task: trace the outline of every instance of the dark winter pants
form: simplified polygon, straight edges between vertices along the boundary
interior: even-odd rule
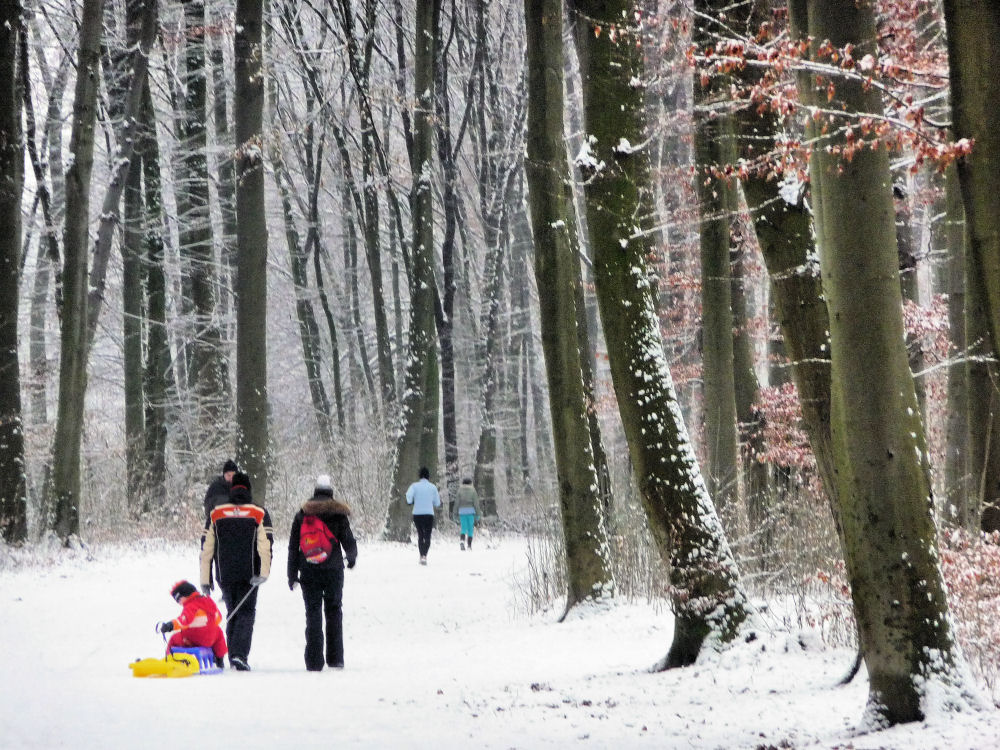
[[[240,581],[221,588],[229,619],[226,628],[226,638],[229,647],[230,657],[237,657],[247,660],[250,651],[256,612],[257,594],[257,587],[252,587],[249,581]],[[249,596],[234,613],[235,608],[249,592]]]
[[[425,557],[429,550],[432,532],[434,525],[434,516],[431,514],[421,514],[412,516],[416,528],[418,539],[418,547],[420,556]]]
[[[330,666],[342,665],[344,660],[342,617],[342,594],[345,571],[341,568],[330,568],[301,574],[300,580],[306,615],[306,645],[304,655],[306,668],[311,671],[320,671],[324,666],[324,634],[323,623],[324,615],[326,623],[325,644],[326,665]]]

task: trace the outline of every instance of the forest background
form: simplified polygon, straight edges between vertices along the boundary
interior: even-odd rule
[[[667,599],[680,623],[661,668],[691,664],[705,641],[731,642],[752,622],[748,598],[791,596],[801,618],[836,643],[857,643],[872,681],[872,712],[891,724],[923,715],[921,680],[938,674],[965,700],[964,660],[992,690],[997,676],[997,546],[1000,486],[994,358],[1000,318],[1000,244],[995,226],[996,93],[990,74],[1000,50],[1000,18],[989,2],[655,2],[360,1],[29,0],[4,3],[0,98],[3,218],[0,329],[0,523],[6,543],[54,545],[197,532],[205,484],[232,454],[253,476],[255,497],[284,525],[321,471],[330,473],[363,535],[405,542],[410,532],[402,491],[424,464],[450,499],[463,475],[473,477],[491,523],[537,539],[529,598],[540,606],[621,595]],[[898,704],[884,696],[903,681]]]

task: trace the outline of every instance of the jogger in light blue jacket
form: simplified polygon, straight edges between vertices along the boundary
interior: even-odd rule
[[[425,565],[434,524],[434,508],[441,506],[440,495],[436,486],[429,481],[429,470],[425,467],[421,467],[419,471],[419,480],[410,485],[406,493],[406,500],[408,504],[413,506],[413,520],[418,534],[418,548],[420,556],[420,564]]]

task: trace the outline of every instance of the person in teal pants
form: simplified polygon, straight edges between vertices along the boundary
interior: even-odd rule
[[[461,527],[461,549],[465,551],[466,547],[471,550],[475,524],[476,520],[481,517],[481,510],[479,498],[470,478],[464,478],[457,494],[457,499],[454,506],[453,512],[457,517]]]

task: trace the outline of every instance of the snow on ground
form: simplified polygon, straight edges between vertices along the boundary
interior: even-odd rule
[[[427,567],[418,566],[415,546],[362,542],[357,567],[345,574],[345,671],[306,672],[302,661],[304,617],[300,594],[288,591],[284,576],[285,545],[276,543],[273,576],[261,589],[250,672],[176,679],[135,679],[126,665],[137,658],[160,655],[163,643],[153,624],[178,614],[168,590],[180,578],[198,579],[197,544],[150,542],[129,547],[102,546],[49,563],[5,564],[0,570],[0,634],[6,675],[0,684],[0,747],[5,748],[283,748],[292,747],[411,748],[795,748],[984,750],[1000,747],[1000,716],[996,711],[935,716],[930,722],[859,736],[852,729],[861,718],[867,689],[863,676],[843,689],[833,686],[852,660],[850,651],[825,649],[810,634],[768,633],[759,640],[688,669],[656,674],[646,671],[670,643],[671,618],[661,605],[625,603],[578,613],[560,625],[557,611],[529,617],[516,606],[519,581],[527,574],[526,542],[516,537],[478,540],[473,551],[460,551],[454,537],[436,533]]]

